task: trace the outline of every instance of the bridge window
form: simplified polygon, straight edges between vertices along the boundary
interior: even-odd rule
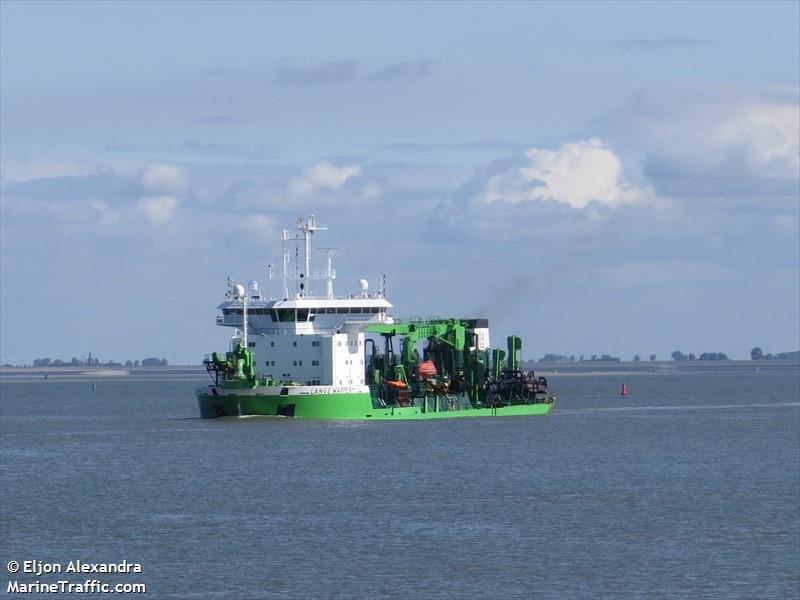
[[[341,308],[336,308],[336,313],[339,314],[347,314],[349,313],[349,309],[346,307],[339,307]]]
[[[277,310],[277,314],[279,322],[294,322],[296,317],[295,313],[295,309],[281,308]]]
[[[297,309],[297,316],[296,318],[298,322],[304,322],[308,321],[309,313],[309,309]]]

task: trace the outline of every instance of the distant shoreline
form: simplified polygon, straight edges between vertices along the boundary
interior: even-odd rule
[[[636,374],[666,374],[674,372],[708,371],[715,370],[744,370],[748,371],[775,370],[800,370],[800,361],[788,359],[754,360],[698,361],[595,361],[552,363],[543,363],[523,361],[521,368],[526,371],[533,370],[538,374],[553,376],[621,375]]]
[[[526,371],[533,370],[538,375],[554,377],[660,374],[697,371],[740,370],[755,371],[800,370],[800,361],[783,359],[768,360],[686,361],[595,361],[552,363],[540,363],[522,360],[521,370]],[[181,380],[202,380],[207,378],[206,368],[201,365],[174,365],[162,367],[101,367],[74,366],[52,367],[0,367],[0,382],[32,380],[99,380],[146,379],[151,378]]]
[[[150,378],[169,379],[187,379],[194,380],[208,377],[203,365],[175,365],[162,367],[147,367],[91,366],[35,367],[0,367],[0,381],[43,380],[94,380]]]

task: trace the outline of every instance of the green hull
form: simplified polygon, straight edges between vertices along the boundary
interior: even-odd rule
[[[389,420],[406,420],[473,417],[537,415],[550,413],[554,405],[552,401],[527,404],[517,404],[488,408],[462,408],[454,410],[426,410],[418,406],[374,408],[370,394],[362,392],[353,393],[285,395],[232,392],[217,388],[217,394],[212,393],[212,388],[198,389],[198,402],[202,418],[211,418],[229,416],[289,416],[297,418],[347,420],[366,420],[370,419]]]

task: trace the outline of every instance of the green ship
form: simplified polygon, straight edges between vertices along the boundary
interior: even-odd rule
[[[367,280],[359,279],[360,293],[339,297],[334,296],[333,249],[327,249],[327,269],[311,271],[311,239],[314,232],[324,229],[312,217],[298,219],[298,233],[283,232],[282,296],[265,298],[255,280],[246,286],[229,279],[226,301],[220,304],[217,325],[235,328],[229,352],[209,355],[204,362],[213,383],[196,390],[201,417],[278,416],[300,418],[356,420],[415,419],[549,414],[556,398],[548,392],[547,379],[520,371],[519,353],[523,344],[518,336],[507,337],[507,350],[490,348],[488,320],[475,318],[395,320],[387,312],[393,307],[385,298],[383,277],[376,293],[370,293]],[[312,279],[326,280],[325,294],[315,295],[310,289]],[[290,257],[302,255],[303,261],[292,269]]]

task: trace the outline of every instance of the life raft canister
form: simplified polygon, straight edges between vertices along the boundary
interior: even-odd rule
[[[417,373],[421,379],[429,379],[437,375],[437,370],[435,365],[432,360],[428,360],[420,363],[417,367]]]

